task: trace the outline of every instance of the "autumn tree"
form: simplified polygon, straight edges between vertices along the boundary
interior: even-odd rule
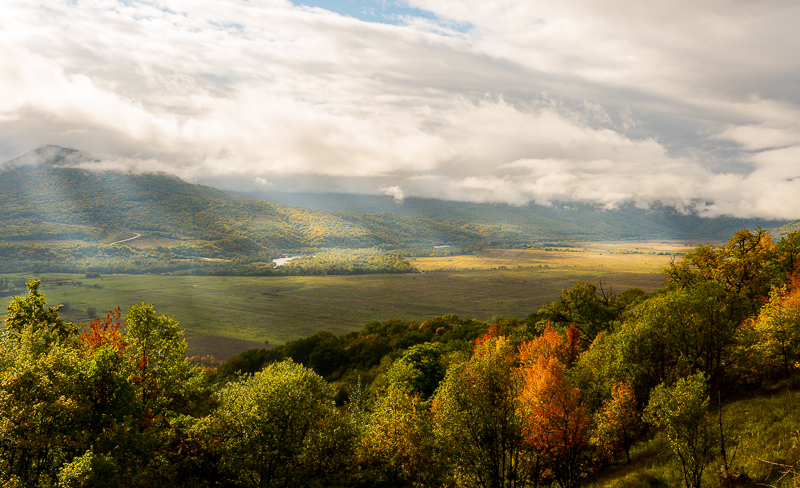
[[[626,462],[630,465],[630,449],[641,426],[636,399],[631,385],[622,381],[614,385],[611,398],[607,400],[596,418],[596,426],[593,438],[593,442],[611,452],[615,457],[622,453],[626,455]]]
[[[506,337],[488,337],[479,342],[471,358],[464,362],[453,364],[449,369],[433,400],[434,432],[438,445],[453,467],[453,475],[458,486],[478,486],[488,488],[519,487],[524,486],[534,464],[523,437],[523,421],[519,407],[519,377],[512,372],[516,362],[516,353]]]
[[[520,407],[523,417],[525,441],[536,453],[542,464],[562,488],[573,488],[584,474],[588,459],[586,455],[589,448],[588,437],[589,420],[581,401],[580,391],[571,385],[566,376],[566,368],[558,354],[548,354],[548,348],[541,345],[549,343],[544,337],[524,344],[520,348],[520,362],[519,373],[522,383],[520,394]]]
[[[746,322],[736,337],[736,348],[731,366],[743,380],[758,382],[781,376],[787,376],[796,369],[800,358],[800,287],[792,285],[788,288],[784,285],[773,289],[767,302],[755,317]],[[798,280],[798,275],[793,275],[793,280]]]

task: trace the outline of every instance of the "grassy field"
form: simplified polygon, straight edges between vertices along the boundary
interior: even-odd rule
[[[285,277],[190,277],[143,275],[108,275],[95,279],[74,275],[43,275],[52,278],[59,277],[82,282],[87,285],[99,284],[102,288],[45,286],[43,290],[50,304],[69,303],[63,316],[72,321],[85,320],[89,307],[101,314],[119,305],[124,311],[132,304],[151,302],[158,312],[175,316],[185,329],[191,355],[211,354],[221,360],[248,349],[309,336],[323,329],[339,334],[360,329],[366,323],[391,319],[422,320],[449,313],[488,321],[495,317],[526,316],[540,307],[557,299],[562,289],[570,287],[577,281],[601,281],[618,292],[634,286],[651,292],[662,284],[661,268],[669,262],[670,256],[646,254],[620,254],[612,252],[621,249],[633,252],[685,251],[692,248],[683,243],[594,243],[585,247],[570,248],[573,252],[524,250],[488,250],[477,255],[442,258],[418,258],[411,261],[422,273],[395,275]],[[6,275],[13,279],[20,275]]]

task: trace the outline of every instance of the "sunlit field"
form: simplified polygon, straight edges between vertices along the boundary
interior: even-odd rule
[[[101,287],[46,286],[42,288],[50,304],[67,303],[63,316],[72,321],[86,320],[90,308],[100,314],[119,306],[125,311],[130,305],[147,301],[153,303],[159,313],[175,316],[185,328],[190,355],[211,355],[224,359],[248,349],[309,336],[321,330],[341,334],[360,329],[366,323],[396,318],[419,321],[449,313],[488,321],[498,317],[524,317],[558,298],[561,291],[579,281],[602,282],[606,290],[620,291],[634,286],[650,292],[662,285],[662,268],[670,262],[671,255],[649,253],[679,253],[691,250],[696,243],[675,242],[580,244],[555,251],[533,250],[486,250],[475,255],[412,259],[411,263],[421,273],[388,275],[286,277],[213,277],[134,275],[105,275],[94,280],[80,275],[42,275]],[[5,275],[13,279],[22,275]]]

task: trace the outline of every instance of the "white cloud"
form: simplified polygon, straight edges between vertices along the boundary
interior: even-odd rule
[[[381,185],[379,188],[383,194],[388,196],[392,196],[396,204],[402,204],[404,201],[404,193],[400,187],[396,185],[392,186]]]
[[[516,204],[579,201],[612,208],[628,201],[641,206],[657,201],[710,214],[799,218],[800,92],[797,87],[800,5],[782,1],[680,1],[664,5],[638,1],[490,2],[474,0],[409,0],[408,4],[436,13],[437,20],[406,17],[406,25],[367,23],[318,8],[298,7],[287,1],[185,0],[51,2],[7,0],[0,9],[0,92],[13,95],[0,97],[0,156],[8,160],[43,144],[56,144],[109,155],[105,164],[116,168],[159,169],[206,182],[223,177],[289,182],[331,191],[398,192],[402,197],[423,196]]]

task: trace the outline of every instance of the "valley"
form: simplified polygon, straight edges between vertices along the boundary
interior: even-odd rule
[[[43,289],[52,304],[66,304],[62,314],[69,321],[87,321],[87,310],[95,310],[99,316],[118,306],[124,308],[146,301],[154,305],[158,313],[175,316],[186,330],[189,355],[212,355],[221,361],[252,348],[279,344],[309,336],[324,330],[339,335],[358,330],[370,322],[397,319],[420,321],[450,313],[487,322],[496,317],[525,317],[558,298],[561,291],[580,281],[600,282],[617,292],[635,286],[651,292],[662,285],[662,268],[669,263],[671,256],[693,248],[687,241],[581,242],[551,250],[491,249],[469,255],[411,258],[409,262],[420,272],[403,274],[310,276],[173,276],[114,274],[91,278],[78,274],[56,273],[29,274],[21,273],[1,275],[12,280],[45,278]],[[83,283],[76,287],[47,285],[54,280]]]

